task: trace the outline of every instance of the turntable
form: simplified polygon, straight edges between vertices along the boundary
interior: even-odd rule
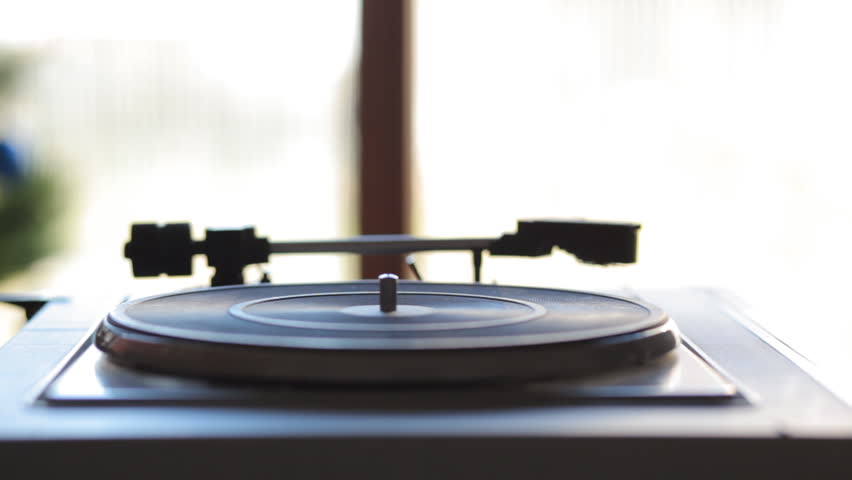
[[[638,225],[581,221],[519,221],[517,232],[490,239],[425,239],[402,236],[371,236],[320,242],[272,242],[256,236],[253,229],[208,230],[205,240],[192,240],[188,224],[136,224],[125,250],[136,276],[191,274],[193,255],[206,255],[215,272],[211,287],[169,293],[102,306],[63,300],[48,302],[24,329],[0,351],[0,467],[29,478],[61,475],[76,469],[98,477],[190,476],[200,478],[253,478],[263,476],[405,478],[561,478],[567,476],[653,478],[713,478],[752,475],[798,478],[805,476],[848,478],[852,471],[852,409],[818,381],[806,361],[743,315],[726,295],[710,290],[587,292],[479,283],[483,250],[493,255],[540,256],[560,247],[585,262],[603,265],[634,262]],[[243,267],[267,261],[269,255],[300,252],[405,253],[433,250],[471,250],[475,282],[461,285],[400,279],[392,273],[361,281],[319,284],[243,284]]]

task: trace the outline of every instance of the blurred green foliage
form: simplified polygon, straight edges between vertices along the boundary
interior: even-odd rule
[[[57,176],[49,171],[42,161],[34,163],[33,159],[20,157],[19,153],[7,148],[2,159],[5,163],[0,173],[0,194],[0,281],[26,269],[38,260],[55,251],[59,244],[56,226],[62,204],[61,193]],[[4,107],[2,100],[12,98],[18,80],[32,62],[32,55],[22,52],[0,52],[0,121],[10,113]],[[0,130],[0,142],[4,141],[4,132]]]
[[[0,280],[29,267],[36,261],[53,252],[58,246],[58,236],[55,229],[61,206],[58,184],[54,177],[40,171],[31,171],[14,182],[0,180]]]
[[[19,53],[0,52],[0,98],[9,93],[15,85],[18,79],[30,62],[31,59],[26,55]]]

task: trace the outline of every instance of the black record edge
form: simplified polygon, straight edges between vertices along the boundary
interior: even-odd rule
[[[286,382],[312,384],[377,385],[495,383],[574,377],[638,365],[659,357],[673,350],[679,344],[679,335],[672,321],[667,318],[662,324],[640,331],[585,341],[493,348],[400,351],[350,350],[331,352],[324,350],[276,347],[256,347],[162,338],[126,330],[105,319],[97,329],[95,340],[97,347],[109,355],[110,360],[120,365],[173,374],[232,380]]]

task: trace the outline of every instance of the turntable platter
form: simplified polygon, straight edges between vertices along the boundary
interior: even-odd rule
[[[619,297],[562,290],[470,284],[444,284],[420,282],[400,282],[391,308],[385,308],[376,281],[299,285],[268,285],[210,288],[151,297],[124,303],[111,312],[98,329],[95,343],[117,363],[173,373],[238,379],[347,384],[393,384],[486,382],[572,376],[625,366],[663,355],[677,345],[677,335],[668,317],[655,306]]]

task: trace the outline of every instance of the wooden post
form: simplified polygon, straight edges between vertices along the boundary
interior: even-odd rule
[[[360,229],[362,234],[409,233],[410,211],[410,130],[411,126],[410,85],[411,38],[409,17],[411,4],[409,0],[362,0],[361,51],[359,97],[359,136],[360,186],[359,201]],[[394,273],[403,278],[410,275],[401,255],[378,256],[363,256],[361,263],[361,278],[374,278],[383,273]]]

